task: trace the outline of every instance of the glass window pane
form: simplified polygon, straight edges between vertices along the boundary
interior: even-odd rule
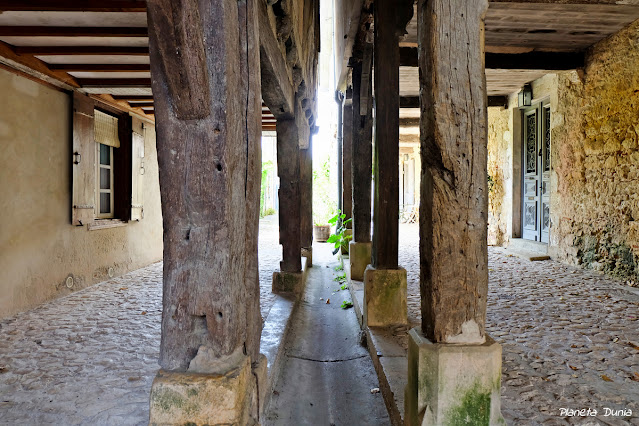
[[[111,189],[111,170],[109,169],[104,168],[100,168],[100,189]]]
[[[100,144],[100,164],[106,165],[110,165],[111,163],[110,155],[111,151],[111,147],[103,144]]]
[[[106,214],[111,213],[111,194],[109,193],[100,193],[100,213],[102,214]]]

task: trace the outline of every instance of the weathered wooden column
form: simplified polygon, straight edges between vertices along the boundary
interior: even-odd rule
[[[399,6],[397,0],[376,0],[374,4],[374,78],[376,107],[374,167],[375,178],[372,255],[372,264],[366,268],[364,276],[364,318],[368,326],[381,326],[407,323],[407,290],[406,271],[398,265],[399,188],[399,172],[398,168],[399,154],[399,13],[406,5]],[[412,16],[412,1],[409,9]]]
[[[354,63],[352,70],[353,92],[353,133],[351,163],[352,170],[351,177],[352,181],[353,215],[353,239],[350,243],[349,252],[351,279],[362,281],[366,267],[371,263],[371,197],[372,151],[372,88],[371,79],[372,51],[370,47],[364,55],[364,61]]]
[[[163,313],[159,371],[151,389],[150,424],[221,423],[250,423],[258,420],[257,380],[262,380],[265,362],[259,355],[260,315],[256,277],[257,217],[254,213],[255,203],[256,157],[247,153],[259,144],[255,130],[262,110],[258,102],[260,74],[253,7],[246,4],[255,1],[209,0],[174,2],[167,0],[149,0],[147,4],[152,82],[154,94],[164,233]],[[252,372],[251,363],[263,365]]]
[[[418,4],[418,25],[421,107],[421,126],[420,131],[422,162],[420,223],[420,248],[422,327],[410,330],[409,347],[409,380],[406,396],[406,420],[409,425],[458,423],[460,419],[470,419],[477,424],[504,424],[500,409],[501,347],[485,334],[486,302],[488,279],[487,256],[487,118],[483,47],[483,19],[488,6],[487,0],[420,0]]]
[[[353,121],[353,112],[352,99],[347,97],[344,102],[342,120],[343,118],[342,145],[342,172],[341,176],[342,186],[342,213],[346,215],[345,220],[352,218],[352,193],[351,170],[352,147],[353,133],[352,135]],[[352,222],[347,224],[347,228],[352,228]]]
[[[312,208],[313,197],[312,152],[312,137],[309,133],[308,144],[305,149],[300,149],[300,199],[301,205],[300,228],[300,235],[301,255],[307,259],[307,266],[312,266],[313,221]]]
[[[280,179],[279,198],[279,226],[280,244],[282,245],[283,259],[280,263],[280,271],[274,272],[272,288],[273,292],[300,292],[303,279],[301,257],[301,209],[300,186],[300,155],[298,125],[295,119],[278,119],[276,124],[277,140],[277,155],[278,175]]]

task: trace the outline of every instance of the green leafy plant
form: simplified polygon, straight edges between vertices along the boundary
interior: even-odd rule
[[[265,205],[266,198],[266,194],[268,187],[269,176],[274,170],[274,165],[272,161],[267,161],[262,163],[261,189],[260,198],[260,218],[276,213],[273,208],[266,208]]]
[[[339,265],[335,267],[334,270],[337,271],[342,271],[344,270],[343,265]]]
[[[344,290],[348,289],[348,286],[345,282],[340,288],[340,290]]]
[[[330,165],[330,157],[327,157],[324,162],[319,162],[317,167],[313,171],[313,222],[315,226],[325,226],[329,224],[329,219],[336,214],[336,202],[332,190],[337,184],[331,180]]]
[[[327,222],[332,225],[336,225],[336,232],[327,239],[327,243],[333,243],[335,248],[332,254],[336,254],[341,247],[343,252],[348,252],[348,247],[349,243],[352,238],[352,235],[347,235],[347,225],[353,220],[350,218],[345,221],[346,215],[342,213],[338,209],[338,213]]]
[[[346,281],[346,275],[344,274],[343,274],[336,276],[334,279],[334,281],[337,281],[341,283]]]
[[[348,301],[343,301],[341,305],[341,308],[344,309],[348,309],[352,307],[353,307],[353,303]]]

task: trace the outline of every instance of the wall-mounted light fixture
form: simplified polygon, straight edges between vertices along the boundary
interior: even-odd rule
[[[518,97],[518,106],[521,107],[531,106],[533,96],[532,91],[532,86],[529,84],[525,84],[522,90],[519,92]]]

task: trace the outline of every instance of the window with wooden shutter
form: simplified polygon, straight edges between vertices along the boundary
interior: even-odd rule
[[[73,92],[73,129],[72,152],[72,225],[81,226],[94,220],[95,214],[95,149],[93,120],[94,112],[94,101],[86,96]]]
[[[73,115],[72,170],[72,224],[78,226],[89,224],[91,229],[98,229],[117,222],[132,220],[141,220],[143,216],[143,187],[145,131],[142,121],[112,107],[82,94],[73,93],[74,111]],[[136,121],[136,132],[132,130]]]

